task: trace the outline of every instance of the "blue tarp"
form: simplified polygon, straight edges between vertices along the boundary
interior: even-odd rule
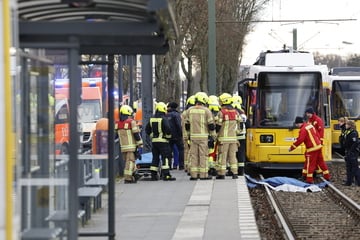
[[[327,185],[327,182],[323,182],[318,184],[309,184],[293,178],[285,177],[273,177],[262,180],[259,181],[255,179],[250,177],[249,175],[245,175],[247,180],[247,184],[249,188],[253,188],[259,185],[265,185],[276,191],[300,192],[317,192],[319,191]]]
[[[136,158],[135,164],[151,164],[152,160],[152,153],[150,152],[148,153],[141,154],[141,160],[137,159]]]

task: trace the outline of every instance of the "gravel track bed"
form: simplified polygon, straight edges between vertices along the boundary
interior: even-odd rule
[[[360,223],[349,216],[340,214],[341,210],[336,206],[330,207],[326,201],[329,199],[324,190],[323,192],[307,194],[301,193],[280,192],[278,196],[288,203],[288,208],[291,213],[291,218],[296,219],[302,218],[297,227],[305,233],[311,231],[312,239],[359,239],[360,233]],[[277,225],[277,222],[273,212],[267,200],[265,192],[263,188],[250,189],[251,200],[255,211],[255,215],[260,235],[262,239],[284,239],[281,231]],[[349,197],[359,204],[360,202],[360,187],[354,186],[343,186],[342,183],[346,176],[345,171],[345,164],[343,160],[338,160],[330,163],[328,165],[332,179],[332,183]],[[321,222],[325,222],[311,229],[309,227]],[[340,225],[340,230],[332,231]],[[308,237],[303,237],[299,236],[299,239],[308,239]],[[320,206],[324,206],[324,210],[320,210]],[[318,203],[318,208],[314,205]]]

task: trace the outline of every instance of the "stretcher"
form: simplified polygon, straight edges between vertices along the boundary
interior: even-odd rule
[[[141,159],[137,158],[135,161],[135,164],[137,169],[137,173],[141,175],[146,177],[151,175],[150,167],[152,162],[152,154],[150,151],[149,153],[141,154]]]
[[[151,176],[151,173],[150,168],[152,163],[152,159],[153,157],[151,152],[147,153],[141,154],[141,158],[137,158],[135,161],[135,165],[137,169],[136,171],[137,173],[138,174],[145,177],[150,176]],[[158,172],[159,176],[161,176],[161,156],[158,168]]]

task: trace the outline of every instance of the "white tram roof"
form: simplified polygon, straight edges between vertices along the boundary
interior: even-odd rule
[[[343,76],[333,75],[329,75],[330,80],[333,81],[360,81],[360,72],[358,76]]]
[[[315,66],[313,54],[309,53],[297,52],[290,53],[286,52],[288,53],[267,53],[266,55],[265,62],[265,66]]]

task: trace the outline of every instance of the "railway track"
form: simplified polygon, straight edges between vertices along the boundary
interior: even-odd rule
[[[282,231],[284,239],[359,239],[360,233],[360,208],[358,204],[349,198],[334,186],[330,184],[331,185],[320,192],[311,193],[313,192],[302,193],[300,192],[276,192],[266,188],[267,198],[269,199],[276,218]]]

